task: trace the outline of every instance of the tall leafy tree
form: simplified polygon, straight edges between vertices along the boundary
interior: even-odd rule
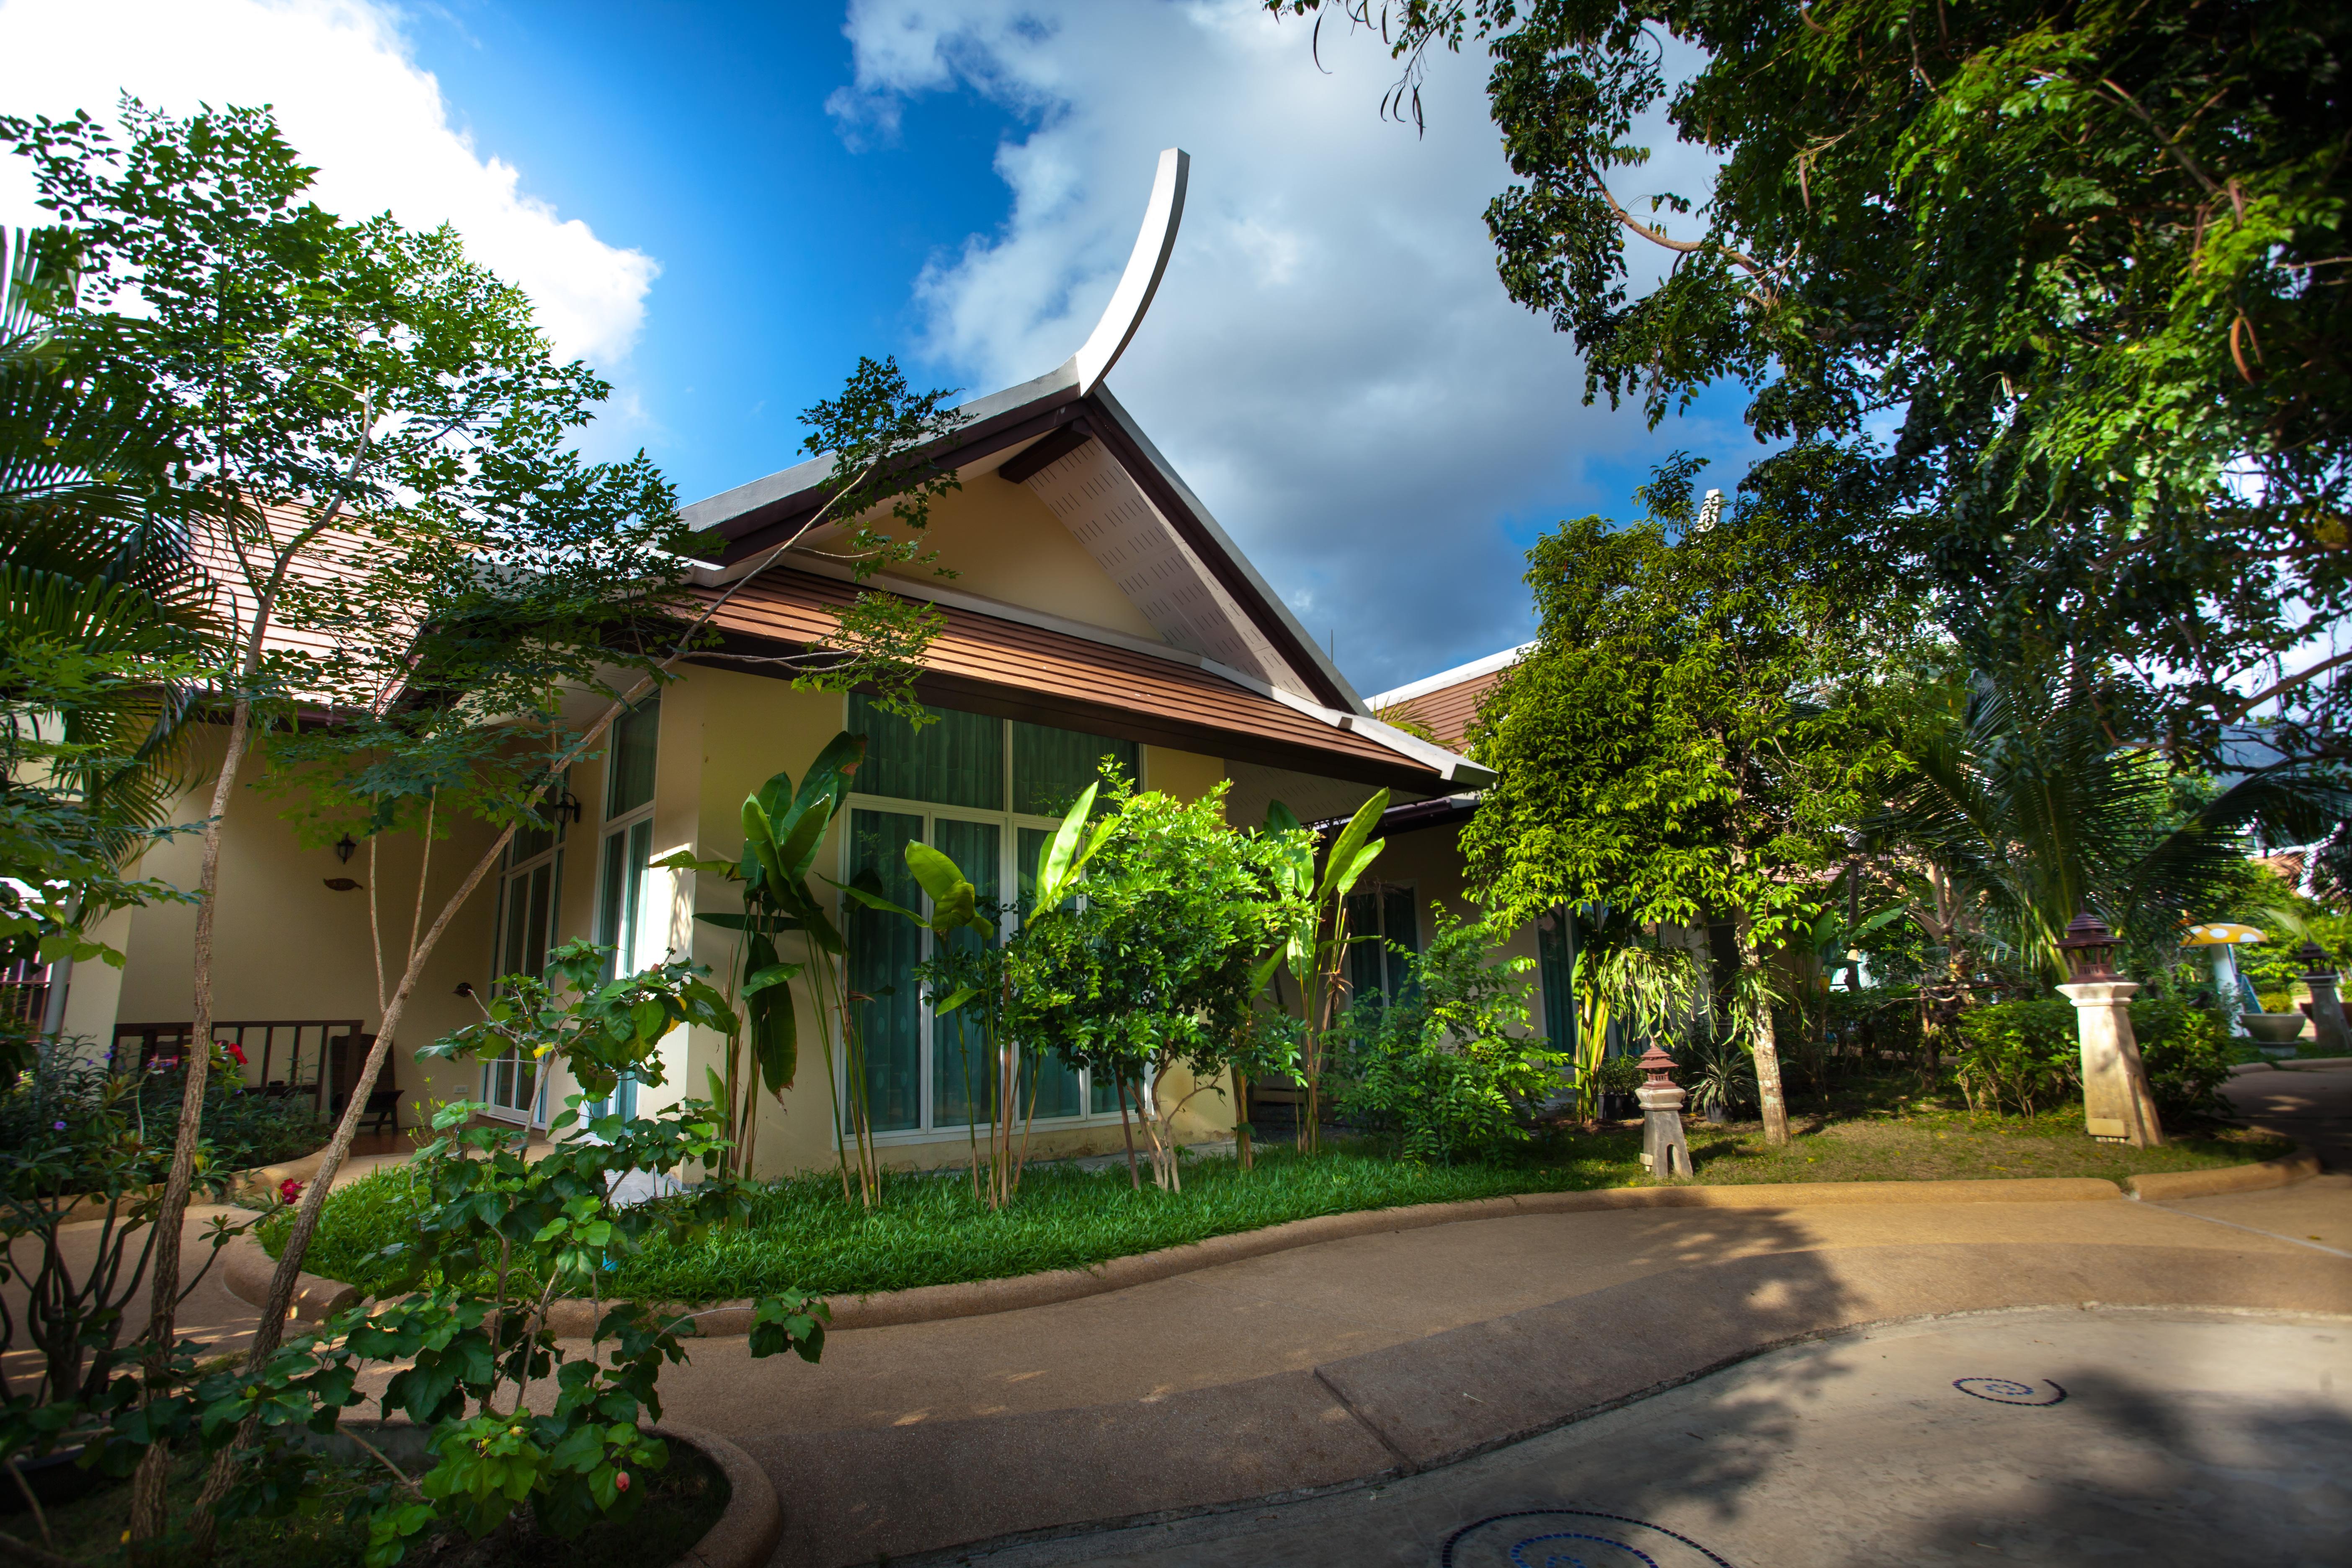
[[[1538,643],[1483,704],[1472,738],[1475,755],[1499,773],[1462,837],[1473,878],[1499,913],[1524,921],[1561,905],[1602,905],[1635,921],[1735,927],[1741,973],[1733,988],[1755,1051],[1768,1139],[1784,1142],[1788,1128],[1769,1006],[1755,1005],[1775,951],[1808,928],[1843,859],[1845,835],[1872,805],[1891,730],[1874,668],[1917,657],[1914,604],[1870,562],[1822,548],[1843,523],[1820,498],[1839,493],[1840,455],[1813,451],[1814,479],[1785,489],[1756,485],[1712,523],[1692,505],[1691,459],[1670,462],[1641,493],[1649,515],[1622,528],[1595,516],[1563,524],[1530,551],[1528,577],[1541,618]]]
[[[1926,865],[1930,896],[1915,920],[1948,952],[1948,984],[1965,999],[1965,984],[1986,963],[2050,981],[2068,973],[2058,942],[2076,913],[2095,910],[2142,955],[2168,963],[2184,924],[2209,918],[2246,888],[2250,828],[2275,842],[2312,842],[2352,807],[2334,771],[2282,760],[2213,787],[2146,744],[2118,744],[2101,690],[2060,670],[2013,669],[1945,682],[1904,727],[1887,807],[1870,823],[1874,836]]]
[[[44,1032],[56,1033],[73,964],[100,958],[119,967],[125,959],[92,931],[113,910],[176,893],[128,869],[165,823],[176,793],[191,691],[218,651],[208,577],[188,550],[187,525],[208,498],[187,483],[175,425],[139,379],[76,355],[57,327],[76,306],[80,258],[65,230],[0,231],[0,955],[50,965]],[[24,1040],[0,1041],[0,1058]]]
[[[2032,646],[2089,653],[2126,674],[2147,710],[2137,725],[2176,752],[2213,759],[2233,731],[2258,718],[2289,752],[2336,752],[2352,703],[2352,655],[2319,638],[2348,608],[2352,298],[2352,122],[2345,66],[2352,17],[2320,0],[1266,0],[1276,13],[1326,12],[1379,30],[1404,65],[1390,110],[1414,118],[1429,54],[1483,42],[1493,63],[1486,91],[1516,179],[1486,213],[1505,285],[1572,337],[1587,361],[1588,395],[1639,400],[1654,422],[1721,374],[1745,382],[1760,437],[1843,441],[1885,424],[1898,435],[1874,463],[1910,507],[1884,542],[1931,566],[1952,593],[1945,609],[1980,660]],[[1714,155],[1711,184],[1674,191],[1646,179],[1642,117],[1661,110],[1676,140]]]
[[[808,416],[835,455],[828,505],[724,588],[696,594],[684,575],[690,549],[669,488],[647,459],[589,464],[571,443],[610,389],[586,365],[552,357],[522,293],[467,260],[453,231],[412,232],[386,215],[348,223],[309,201],[310,170],[264,111],[233,109],[174,120],[126,100],[124,145],[91,120],[0,120],[0,136],[33,161],[38,189],[84,260],[84,296],[55,330],[77,357],[141,388],[163,414],[184,471],[212,498],[192,550],[222,583],[215,603],[235,645],[211,695],[227,721],[197,886],[194,1028],[210,1037],[211,947],[222,834],[243,760],[265,736],[291,813],[314,831],[415,829],[430,843],[457,816],[493,824],[494,840],[435,905],[421,870],[404,940],[377,927],[379,1029],[279,1261],[250,1357],[257,1367],[273,1350],[321,1205],[436,944],[552,784],[700,642],[711,614],[810,529],[848,522],[847,550],[863,573],[921,558],[928,502],[950,483],[915,451],[947,427],[940,393],[912,395],[894,364],[863,361],[843,396]],[[796,661],[803,679],[834,685],[873,679],[899,702],[931,628],[889,596],[867,593],[841,619],[838,637]],[[202,1054],[193,1056],[158,1237],[152,1338],[158,1366],[170,1350],[180,1230],[201,1122]],[[131,1536],[143,1552],[164,1526],[161,1448],[137,1486]],[[584,691],[606,699],[584,723],[568,715],[569,700]],[[206,1502],[226,1488],[226,1460],[207,1488]],[[298,706],[327,721],[291,727]]]

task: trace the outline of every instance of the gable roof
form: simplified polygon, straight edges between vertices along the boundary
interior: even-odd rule
[[[1370,710],[1410,720],[1428,729],[1445,748],[1458,750],[1464,742],[1479,703],[1534,644],[1523,644],[1367,698]]]
[[[1133,335],[1163,273],[1181,213],[1190,162],[1179,149],[1163,152],[1142,228],[1109,307],[1081,349],[1055,371],[956,408],[953,428],[922,453],[965,481],[1023,484],[1057,518],[1159,635],[1157,642],[927,584],[891,580],[864,586],[940,605],[949,628],[927,652],[917,689],[964,707],[1428,794],[1491,779],[1487,771],[1378,720],[1102,380]],[[710,594],[803,529],[824,504],[836,461],[828,454],[685,507],[681,521],[722,541],[716,564],[695,574]],[[793,551],[735,591],[715,622],[738,648],[820,646],[835,624],[829,610],[855,592],[839,565],[814,552]]]
[[[956,428],[924,452],[929,461],[963,475],[978,470],[1029,487],[1095,558],[1171,647],[1215,660],[1266,685],[1346,712],[1366,713],[1360,699],[1103,382],[1140,324],[1171,254],[1189,180],[1189,157],[1173,147],[1162,153],[1136,245],[1103,317],[1079,350],[1053,372],[956,408]],[[719,565],[730,567],[790,537],[823,506],[835,460],[828,454],[685,507],[682,521],[725,542]]]
[[[961,406],[957,431],[925,453],[929,460],[964,475],[1024,484],[1056,515],[1172,647],[1208,658],[1276,688],[1344,711],[1368,713],[1361,700],[1130,415],[1103,385],[1081,395],[1075,364],[1066,363],[1046,375]],[[791,536],[825,502],[834,461],[824,456],[684,508],[683,521],[722,539],[721,568],[743,562]]]
[[[987,614],[967,595],[925,595],[939,607],[943,627],[921,657],[917,693],[938,705],[1047,724],[1427,795],[1490,778],[1486,770],[1367,717],[1337,711],[1268,688],[1251,686],[1213,664],[1133,638],[1087,634],[1034,613]],[[724,647],[698,659],[723,667],[742,657],[821,645],[857,587],[838,578],[778,566],[744,584],[713,616]],[[721,591],[714,581],[699,590],[709,600]]]

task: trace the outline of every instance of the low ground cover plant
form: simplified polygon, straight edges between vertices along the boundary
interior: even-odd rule
[[[883,1173],[880,1204],[872,1211],[842,1204],[833,1173],[813,1173],[764,1184],[752,1193],[746,1222],[675,1241],[655,1237],[609,1275],[608,1296],[684,1302],[744,1299],[787,1281],[814,1295],[845,1296],[1093,1266],[1109,1259],[1321,1215],[1540,1192],[1656,1184],[1639,1164],[1639,1128],[1551,1126],[1497,1156],[1444,1164],[1405,1163],[1388,1136],[1330,1141],[1319,1155],[1262,1144],[1252,1170],[1227,1157],[1186,1158],[1182,1191],[1133,1190],[1124,1169],[1088,1171],[1068,1163],[1032,1164],[1019,1203],[993,1211],[973,1194],[965,1171]],[[1973,1114],[1955,1096],[1921,1098],[1915,1077],[1902,1070],[1843,1078],[1824,1108],[1798,1117],[1791,1143],[1773,1150],[1753,1115],[1721,1127],[1688,1124],[1700,1184],[2125,1175],[2244,1163],[2284,1153],[2285,1142],[2217,1128],[2151,1150],[2094,1142],[2083,1135],[2078,1109],[2006,1117]],[[370,1272],[373,1257],[414,1226],[400,1179],[383,1174],[336,1191],[310,1256],[314,1268],[373,1290],[389,1277]]]

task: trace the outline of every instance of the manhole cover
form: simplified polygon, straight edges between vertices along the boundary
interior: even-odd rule
[[[2063,1387],[2053,1381],[2044,1380],[2039,1384],[2027,1384],[2001,1378],[1970,1377],[1954,1381],[1953,1386],[1965,1394],[1991,1402],[2027,1406],[2050,1406],[2063,1402],[2067,1396]]]
[[[1545,1510],[1496,1516],[1464,1528],[1447,1541],[1441,1557],[1442,1568],[1701,1568],[1706,1564],[1731,1568],[1725,1559],[1677,1532],[1636,1519],[1592,1510]]]

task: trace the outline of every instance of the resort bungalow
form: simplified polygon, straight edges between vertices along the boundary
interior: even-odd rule
[[[653,865],[680,848],[707,858],[740,855],[740,802],[779,769],[798,776],[837,731],[871,737],[855,794],[817,864],[843,881],[866,867],[897,869],[904,845],[918,838],[948,852],[992,898],[1013,889],[1058,813],[1108,755],[1147,788],[1191,799],[1227,784],[1229,820],[1254,826],[1278,798],[1307,820],[1347,815],[1379,787],[1441,811],[1489,776],[1454,752],[1376,720],[1104,382],[1141,320],[1172,245],[1184,198],[1185,156],[1163,153],[1142,235],[1103,321],[1073,359],[1045,375],[969,404],[933,456],[962,486],[935,504],[929,539],[951,582],[919,569],[874,583],[938,608],[946,627],[925,657],[918,692],[938,720],[919,731],[876,710],[866,698],[794,689],[772,657],[820,646],[852,584],[824,551],[837,531],[821,530],[740,587],[716,617],[723,639],[615,730],[602,757],[572,769],[555,828],[520,839],[439,950],[391,1059],[393,1092],[379,1110],[413,1128],[438,1100],[478,1098],[501,1120],[543,1127],[573,1086],[528,1061],[419,1066],[413,1051],[478,1014],[464,990],[538,967],[551,946],[583,935],[615,945],[633,966],[684,952],[724,973],[732,935],[694,917],[740,908],[733,884]],[[299,844],[267,800],[242,791],[227,826],[217,932],[216,1035],[243,1040],[248,1079],[334,1103],[375,1013],[362,858]],[[927,1167],[963,1159],[968,1116],[962,1074],[907,974],[929,937],[903,923],[853,931],[871,1121],[887,1163]],[[69,1029],[150,1054],[184,1037],[190,1009],[190,910],[167,904],[122,916],[113,938],[131,956],[121,973],[84,965],[68,1008]],[[694,581],[714,596],[814,513],[830,462],[818,458],[690,505],[686,519],[725,542]],[[827,1074],[805,1042],[839,1037],[805,1013],[797,1084],[763,1106],[756,1148],[762,1174],[834,1163]],[[1119,1115],[1108,1086],[1063,1072],[1042,1088],[1034,1146],[1047,1155],[1117,1149]],[[669,1098],[698,1093],[724,1056],[721,1037],[681,1028],[664,1046],[665,1085],[622,1091]],[[1455,890],[1402,855],[1381,867],[1400,934],[1420,900]],[[196,849],[188,838],[151,854],[148,872],[191,887]],[[383,888],[413,890],[417,844],[380,845]],[[1195,1098],[1188,1139],[1229,1135],[1230,1098]],[[465,865],[488,841],[464,834],[435,849],[436,867]],[[188,803],[202,816],[209,780]]]

